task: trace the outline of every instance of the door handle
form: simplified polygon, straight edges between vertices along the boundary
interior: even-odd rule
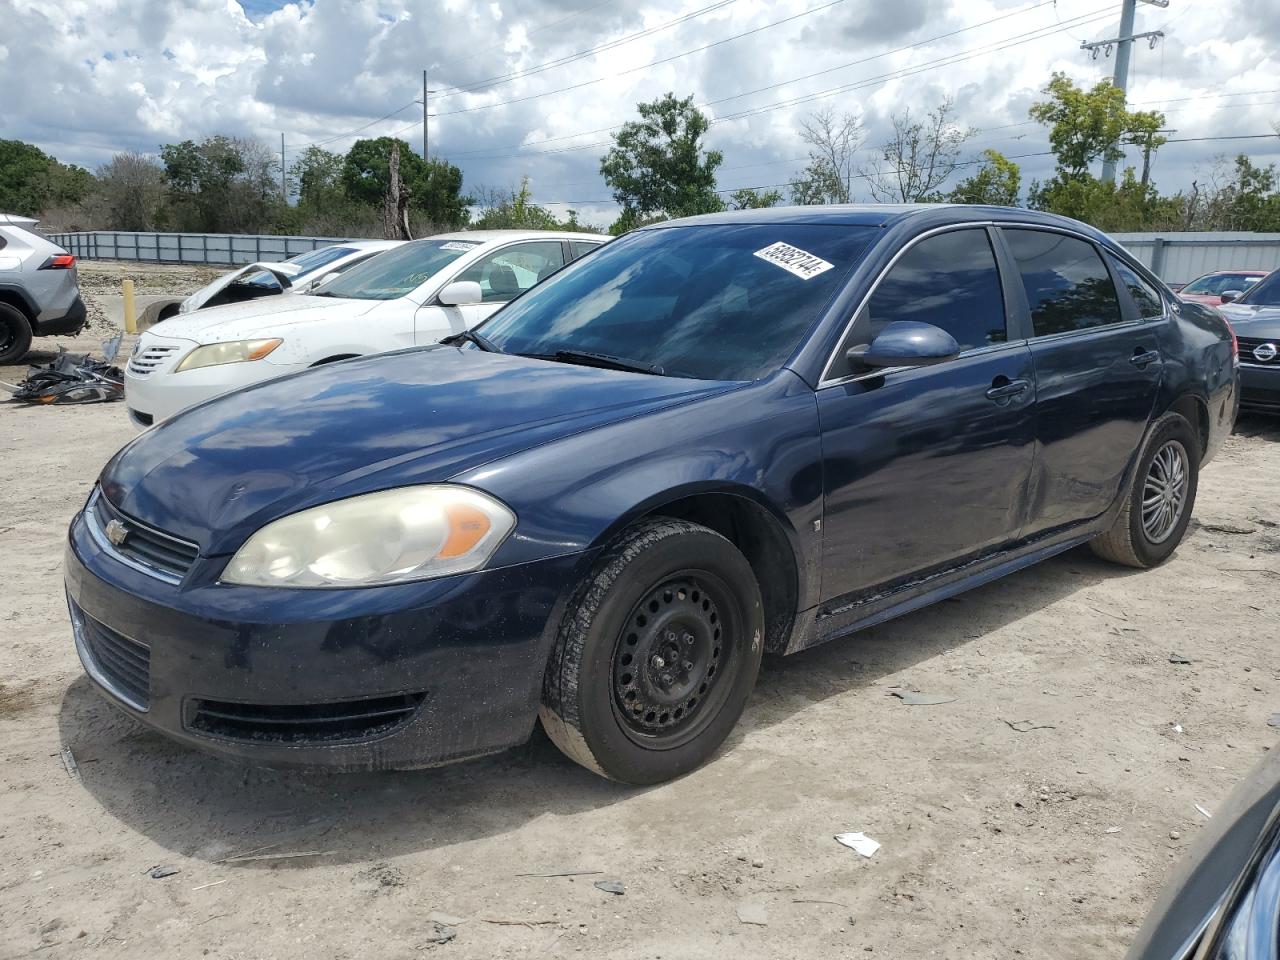
[[[986,391],[987,398],[998,401],[1006,400],[1023,393],[1029,389],[1030,381],[1023,379],[1010,380],[1000,375]]]
[[[1154,350],[1142,351],[1141,348],[1135,348],[1135,354],[1130,358],[1130,362],[1136,366],[1141,367],[1151,363],[1158,362],[1161,358],[1159,352]]]

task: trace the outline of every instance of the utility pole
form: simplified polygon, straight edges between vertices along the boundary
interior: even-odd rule
[[[423,96],[422,100],[423,108],[423,151],[422,155],[425,162],[428,158],[429,137],[428,124],[428,73],[424,68],[423,75]]]
[[[1153,132],[1148,132],[1142,145],[1143,161],[1141,184],[1145,191],[1150,181],[1150,164],[1151,154],[1154,149],[1154,140],[1157,135],[1171,134],[1179,131],[1175,129],[1161,129]]]
[[[1114,47],[1116,53],[1113,76],[1113,85],[1126,93],[1132,41],[1147,38],[1152,49],[1163,35],[1162,30],[1133,34],[1137,0],[1122,0],[1120,31],[1119,37],[1106,40],[1082,43],[1081,49],[1090,50],[1095,60],[1102,49],[1109,58]],[[1114,160],[1106,159],[1103,164],[1102,177],[1103,182],[1114,183],[1116,164]],[[1149,5],[1166,8],[1170,0],[1141,0]]]
[[[286,178],[285,155],[285,135],[283,131],[281,134],[281,183],[282,199],[287,205],[287,191]]]

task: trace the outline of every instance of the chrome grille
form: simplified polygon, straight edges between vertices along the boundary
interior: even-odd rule
[[[1241,363],[1262,366],[1274,366],[1280,369],[1280,337],[1265,339],[1238,337],[1239,351],[1239,359]],[[1255,356],[1254,350],[1265,344],[1270,344],[1278,351],[1276,356],[1269,360],[1262,360]]]
[[[136,377],[144,377],[149,375],[173,357],[173,355],[182,349],[180,345],[174,344],[152,344],[134,354],[129,360],[127,370]]]
[[[118,510],[99,489],[94,494],[86,512],[91,531],[100,546],[143,571],[171,582],[178,582],[189,570],[199,553],[198,545],[172,536],[141,523]],[[123,539],[117,542],[111,538],[112,528],[123,531]]]

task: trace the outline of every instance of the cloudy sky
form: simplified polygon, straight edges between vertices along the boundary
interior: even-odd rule
[[[258,137],[277,150],[282,131],[289,157],[312,142],[342,152],[358,137],[395,134],[422,150],[421,71],[430,71],[431,151],[461,166],[467,188],[514,185],[527,174],[539,203],[572,205],[597,222],[608,222],[614,208],[596,170],[612,128],[634,116],[634,104],[670,92],[692,96],[714,120],[708,142],[725,154],[719,187],[784,185],[804,161],[797,125],[807,112],[828,105],[860,116],[866,132],[865,160],[885,137],[889,115],[904,107],[922,111],[951,96],[963,124],[978,129],[965,154],[991,147],[1020,158],[1026,180],[1049,173],[1046,131],[1027,119],[1027,108],[1054,69],[1087,84],[1111,73],[1112,61],[1080,50],[1080,41],[1116,37],[1120,0],[834,0],[490,0],[322,0],[282,3],[275,0],[0,0],[0,137],[29,140],[64,161],[95,167],[121,149],[157,153],[159,144],[218,133]],[[1134,44],[1130,102],[1165,111],[1178,139],[1268,134],[1280,116],[1280,0],[1170,0],[1166,9],[1140,1],[1136,30],[1166,33],[1156,48]],[[1154,179],[1167,192],[1209,177],[1217,155],[1244,151],[1263,161],[1280,160],[1280,139],[1171,142],[1157,156]]]

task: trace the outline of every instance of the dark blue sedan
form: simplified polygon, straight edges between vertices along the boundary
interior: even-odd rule
[[[1125,251],[1093,229],[1058,217],[1006,208],[873,206],[753,210],[661,224],[625,236],[560,271],[479,326],[441,345],[334,364],[207,402],[137,438],[110,462],[71,528],[65,575],[77,648],[88,674],[108,698],[141,721],[191,745],[266,762],[356,769],[425,766],[519,745],[539,718],[555,742],[577,762],[616,780],[650,784],[688,772],[716,751],[745,708],[764,652],[791,653],[927,605],[1086,542],[1106,559],[1147,568],[1169,557],[1190,522],[1199,469],[1230,431],[1237,409],[1237,367],[1228,326],[1212,309],[1180,302]]]

